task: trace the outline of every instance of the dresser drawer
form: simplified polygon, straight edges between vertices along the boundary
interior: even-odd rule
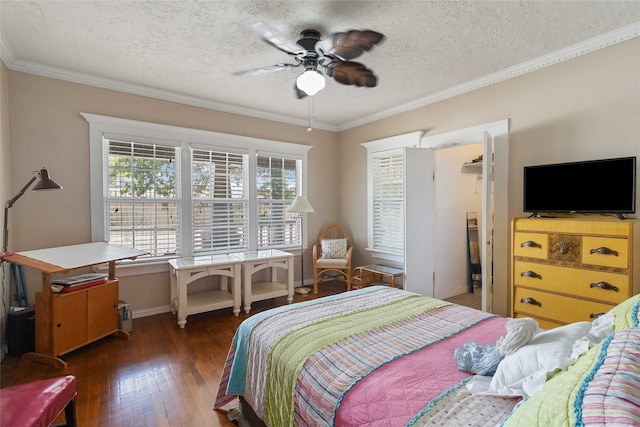
[[[546,319],[537,318],[534,316],[532,316],[524,314],[517,313],[513,316],[516,318],[525,318],[529,317],[535,319],[537,322],[540,328],[543,329],[547,330],[551,329],[564,325],[564,323],[560,323],[551,321]]]
[[[611,267],[628,269],[629,247],[628,239],[622,238],[592,237],[586,236],[583,237],[582,252],[582,263],[586,264]]]
[[[514,235],[514,256],[537,258],[538,259],[547,259],[548,249],[548,235],[541,233],[515,232]]]
[[[515,287],[513,311],[519,315],[526,315],[537,318],[544,318],[566,323],[571,323],[579,321],[591,321],[596,317],[592,317],[609,311],[614,305],[588,301],[577,298],[563,296],[527,289]]]
[[[514,285],[523,286],[545,291],[555,292],[617,304],[629,298],[629,279],[627,275],[598,271],[563,267],[519,261],[514,261]]]

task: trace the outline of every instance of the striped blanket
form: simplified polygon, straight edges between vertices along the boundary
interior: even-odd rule
[[[415,366],[423,366],[428,375],[424,375],[426,394],[409,405],[404,404],[384,413],[384,417],[401,417],[406,424],[427,404],[445,390],[458,388],[469,374],[455,370],[453,350],[468,341],[494,342],[504,331],[504,318],[392,288],[378,286],[284,307],[257,314],[246,320],[236,332],[227,360],[215,408],[222,406],[238,395],[242,395],[267,424],[273,426],[302,425],[354,425],[354,416],[362,423],[362,414],[352,412],[355,406],[368,417],[377,417],[378,403],[368,403],[369,399],[359,397],[378,389],[385,400],[407,401],[406,391],[399,387],[394,392],[379,385],[357,387],[358,383],[386,373],[381,367],[390,367],[406,374]],[[475,326],[479,328],[485,332],[464,332]],[[445,338],[457,335],[457,339],[444,342]],[[440,377],[437,383],[432,380],[433,375]]]
[[[640,425],[640,296],[633,297],[611,310],[615,320],[614,332],[605,341],[589,350],[567,369],[548,380],[542,390],[525,400],[471,394],[465,386],[472,376],[456,369],[453,353],[456,348],[472,341],[482,345],[495,342],[505,331],[505,318],[387,287],[370,287],[364,289],[283,307],[256,314],[244,321],[237,331],[228,354],[215,406],[219,408],[241,395],[268,426],[452,426],[565,426]]]

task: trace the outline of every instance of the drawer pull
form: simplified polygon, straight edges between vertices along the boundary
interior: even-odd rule
[[[541,302],[538,301],[533,298],[529,297],[528,297],[520,299],[520,302],[523,303],[540,306],[540,307],[542,306]]]
[[[610,249],[606,247],[601,247],[593,249],[590,250],[590,254],[594,254],[594,253],[598,254],[607,255],[611,255],[618,256],[618,252],[614,250]]]
[[[521,242],[521,247],[527,247],[542,248],[542,245],[536,242],[530,240],[522,243]]]
[[[566,255],[574,247],[567,241],[560,241],[555,245],[558,250],[559,250],[561,254]]]
[[[538,274],[533,271],[525,271],[521,273],[522,278],[523,277],[528,277],[542,279],[542,276]]]
[[[598,318],[604,315],[606,313],[602,312],[599,312],[601,313],[592,313],[590,314],[590,318],[593,319]]]
[[[604,281],[600,282],[591,283],[589,288],[598,288],[606,290],[612,290],[618,293],[619,289],[619,288]]]

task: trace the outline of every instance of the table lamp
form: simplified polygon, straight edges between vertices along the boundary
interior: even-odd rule
[[[297,196],[287,210],[291,212],[296,214],[296,217],[300,219],[300,230],[301,252],[301,285],[304,286],[304,267],[303,254],[304,250],[303,237],[303,217],[305,213],[310,213],[315,211],[311,205],[305,197],[301,196]]]

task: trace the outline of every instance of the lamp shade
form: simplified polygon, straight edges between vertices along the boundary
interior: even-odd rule
[[[287,210],[290,212],[299,213],[306,213],[315,212],[313,208],[306,198],[302,196],[297,196]]]
[[[62,187],[50,179],[47,169],[43,168],[37,173],[40,179],[36,184],[33,189],[33,191],[52,190],[58,189],[62,189]]]
[[[307,70],[297,78],[296,83],[298,88],[306,93],[307,95],[312,96],[314,95],[325,87],[325,78],[318,72],[314,70]]]

